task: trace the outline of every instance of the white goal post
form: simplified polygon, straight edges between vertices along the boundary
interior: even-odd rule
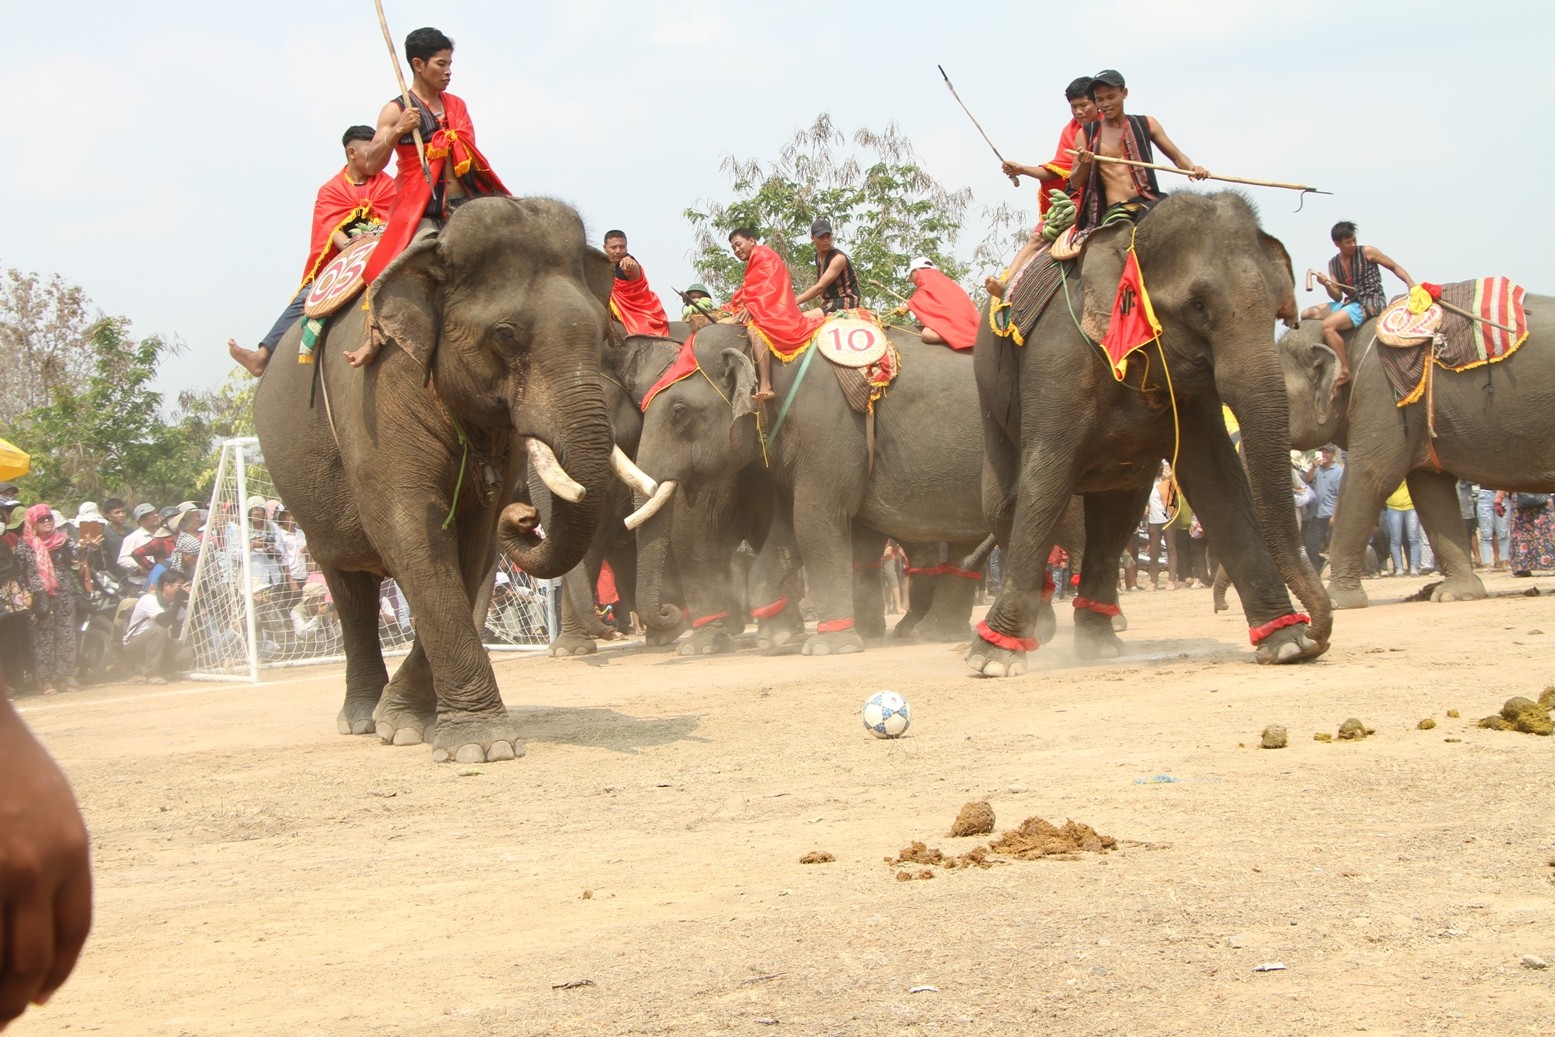
[[[257,497],[268,503],[277,498],[256,437],[224,439],[181,637],[194,656],[193,679],[259,681],[261,669],[343,661],[340,627],[322,577],[295,528],[267,518],[255,523],[245,502]],[[515,568],[499,553],[491,601],[482,631],[483,643],[491,650],[539,650],[546,647],[559,623],[560,580],[537,580]],[[413,618],[405,597],[393,580],[385,580],[380,595],[379,634],[385,655],[406,655],[413,639]]]

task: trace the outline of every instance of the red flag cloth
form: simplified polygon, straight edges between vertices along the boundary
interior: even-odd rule
[[[1082,129],[1081,125],[1076,119],[1072,118],[1061,132],[1054,158],[1044,165],[1044,168],[1058,174],[1066,183],[1073,169],[1074,157],[1069,150],[1076,148],[1076,140]],[[1052,204],[1048,191],[1052,189],[1047,181],[1039,182],[1039,215],[1045,216]],[[1057,185],[1058,189],[1067,190],[1067,183]]]
[[[601,606],[611,605],[620,601],[615,575],[609,561],[603,561],[600,573],[596,586],[596,594],[598,601]]]
[[[1131,245],[1128,252],[1107,331],[1102,344],[1110,362],[1115,379],[1122,380],[1126,369],[1126,356],[1159,337],[1162,327],[1156,318],[1149,300],[1135,251]]]
[[[382,223],[387,221],[396,191],[395,180],[386,173],[378,172],[359,185],[352,183],[344,170],[319,187],[315,201],[310,248],[301,286],[309,285],[319,272],[339,251],[332,240],[335,233],[360,220]]]
[[[917,289],[908,302],[909,309],[925,327],[933,330],[946,340],[950,347],[958,351],[971,349],[975,342],[980,321],[979,313],[975,305],[963,289],[940,270],[932,268],[923,268],[915,273]]]
[[[696,372],[698,367],[694,349],[695,334],[692,334],[681,346],[676,358],[662,376],[645,394],[641,403],[641,409],[645,414],[651,401],[659,392],[678,381]]]
[[[769,247],[757,244],[748,262],[742,286],[730,300],[730,308],[737,311],[743,308],[749,316],[749,323],[767,344],[774,354],[785,360],[790,359],[808,345],[825,318],[805,318],[795,301],[790,275],[781,257]]]
[[[454,162],[454,174],[459,177],[474,176],[477,195],[509,195],[507,190],[476,146],[473,125],[464,102],[456,96],[446,92],[441,95],[444,111],[437,131],[424,144],[433,184],[442,181],[447,162]],[[387,264],[408,246],[432,196],[432,187],[422,169],[414,143],[401,143],[396,146],[397,164],[397,188],[382,241],[375,248],[364,272],[364,282],[371,283]]]
[[[659,297],[650,287],[645,273],[638,263],[639,277],[635,280],[625,280],[618,276],[614,280],[610,300],[610,307],[613,314],[625,327],[628,334],[636,334],[669,337],[668,318]]]

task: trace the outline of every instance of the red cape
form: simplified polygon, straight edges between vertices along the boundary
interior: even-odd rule
[[[790,275],[781,257],[772,249],[763,245],[756,245],[748,262],[743,284],[730,301],[730,309],[743,309],[748,313],[750,326],[754,327],[776,355],[786,360],[803,350],[825,318],[806,319],[795,302]]]
[[[445,110],[440,129],[424,143],[432,184],[441,181],[447,161],[453,160],[455,176],[475,175],[479,195],[509,195],[507,190],[476,146],[473,125],[464,102],[456,96],[446,92],[440,96]],[[364,282],[371,283],[387,264],[408,246],[432,196],[432,187],[422,169],[413,143],[397,145],[397,189],[383,238],[374,250],[364,273]]]
[[[639,277],[635,280],[614,279],[610,301],[612,313],[625,327],[628,334],[636,334],[669,337],[668,319],[659,297],[650,287],[645,274],[639,264]]]
[[[1045,168],[1060,175],[1066,181],[1072,172],[1075,158],[1068,151],[1076,147],[1075,142],[1081,131],[1081,124],[1072,117],[1061,133],[1054,158],[1048,162],[1043,164]],[[1045,216],[1052,203],[1047,192],[1051,189],[1046,182],[1039,182],[1039,214]],[[1059,189],[1068,189],[1062,185]]]
[[[694,344],[696,336],[694,332],[681,346],[674,361],[664,373],[645,394],[640,405],[641,410],[645,413],[654,397],[662,390],[696,372],[699,366],[696,357]]]
[[[344,170],[319,187],[315,200],[310,251],[301,283],[302,287],[310,284],[320,271],[339,251],[332,240],[334,233],[363,218],[382,223],[387,221],[396,191],[394,179],[384,172],[375,173],[362,185],[352,184]]]
[[[971,349],[976,340],[980,318],[977,308],[965,291],[940,270],[926,268],[917,272],[918,289],[908,302],[909,308],[922,324],[938,333],[955,351]]]

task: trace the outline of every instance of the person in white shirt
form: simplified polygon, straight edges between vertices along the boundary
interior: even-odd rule
[[[178,639],[184,604],[187,600],[187,583],[182,574],[165,567],[158,576],[155,587],[140,597],[130,615],[124,641],[126,653],[132,665],[143,670],[148,684],[159,685],[167,683],[168,678],[192,667],[192,654]]]
[[[119,567],[125,574],[126,580],[137,590],[146,590],[146,575],[141,568],[138,560],[133,557],[133,552],[148,543],[161,524],[161,517],[156,507],[148,503],[142,503],[133,510],[133,518],[137,527],[124,537],[117,561]]]

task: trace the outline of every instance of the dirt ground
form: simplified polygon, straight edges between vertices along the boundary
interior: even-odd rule
[[[1334,650],[1313,665],[1256,667],[1239,613],[1211,616],[1208,590],[1126,594],[1128,657],[1086,666],[1073,657],[1069,613],[1023,679],[974,678],[954,645],[903,646],[832,660],[756,653],[695,660],[626,649],[583,661],[497,656],[504,697],[527,731],[527,756],[512,764],[434,765],[427,751],[335,734],[342,681],[336,669],[272,672],[264,684],[100,688],[22,704],[27,718],[68,769],[94,834],[98,922],[75,975],[51,1004],[13,1025],[14,1034],[278,1035],[799,1034],[1548,1034],[1555,1031],[1555,970],[1527,966],[1525,954],[1555,964],[1555,739],[1477,729],[1474,721],[1555,681],[1555,597],[1501,597],[1449,606],[1401,602],[1424,581],[1371,580],[1372,609],[1337,614]],[[959,855],[1034,817],[1082,822],[1119,841],[1116,850],[932,872],[903,882],[887,862],[914,841]],[[910,699],[913,726],[899,742],[869,738],[858,717],[866,695],[888,687]],[[993,836],[948,837],[962,804],[987,798],[998,816]],[[1487,578],[1492,593],[1555,592],[1555,579]],[[1377,732],[1361,742],[1315,742],[1352,716]],[[1269,723],[1289,728],[1288,749],[1257,748]],[[836,860],[801,865],[816,850]]]

